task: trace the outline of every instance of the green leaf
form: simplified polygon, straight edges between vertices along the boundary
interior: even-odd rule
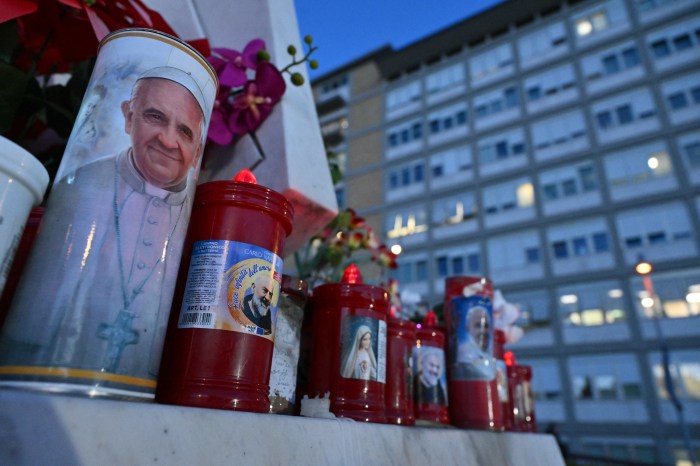
[[[0,133],[4,133],[12,126],[22,102],[27,86],[27,75],[13,67],[5,63],[0,62]]]
[[[0,61],[8,64],[12,62],[12,57],[16,49],[19,42],[19,38],[17,28],[17,21],[11,21],[0,24]]]

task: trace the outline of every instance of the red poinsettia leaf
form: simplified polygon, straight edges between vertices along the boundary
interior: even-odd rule
[[[4,3],[3,7],[0,11],[0,23],[2,23],[19,17],[36,12],[38,9],[38,5],[37,0],[7,0],[2,3]]]
[[[111,32],[110,28],[100,17],[97,11],[89,7],[85,7],[85,11],[92,27],[94,33],[97,40],[100,41],[107,35]]]
[[[204,38],[188,40],[186,42],[203,56],[208,58],[211,54],[211,48],[208,39]]]

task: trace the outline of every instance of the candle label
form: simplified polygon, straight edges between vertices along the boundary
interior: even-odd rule
[[[413,386],[414,402],[417,404],[436,404],[444,406],[448,406],[447,384],[447,380],[445,368],[445,353],[441,348],[425,345],[413,347],[413,366],[415,369],[415,378]]]
[[[178,323],[178,328],[201,328],[234,331],[256,335],[273,341],[280,292],[283,262],[281,258],[272,252],[257,246],[245,243],[223,240],[201,240],[194,243],[183,300]]]
[[[453,337],[450,342],[451,377],[455,380],[493,380],[496,376],[496,369],[495,360],[492,355],[492,323],[493,319],[491,299],[481,295],[472,295],[472,296],[452,299],[452,319]]]
[[[344,317],[342,329],[341,365],[340,370],[342,377],[347,378],[376,381],[386,383],[386,352],[387,330],[386,322],[378,319],[374,319],[370,317],[349,315]]]

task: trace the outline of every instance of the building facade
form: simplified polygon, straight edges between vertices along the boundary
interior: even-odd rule
[[[519,305],[525,337],[510,346],[520,362],[533,366],[537,419],[541,430],[556,424],[571,452],[666,464],[689,464],[677,413],[664,381],[661,340],[668,346],[672,379],[695,450],[700,457],[700,129],[700,0],[608,0],[568,1],[508,1],[397,51],[387,46],[314,80],[313,87],[326,147],[342,155],[345,162],[345,178],[337,188],[340,205],[354,208],[381,232],[385,243],[402,247],[397,274],[402,292],[419,297],[425,309],[441,302],[446,276],[481,275],[491,278],[506,300]],[[653,265],[650,290],[633,268],[642,257]]]

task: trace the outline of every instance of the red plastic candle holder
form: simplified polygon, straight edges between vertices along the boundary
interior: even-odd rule
[[[274,326],[281,289],[283,245],[292,228],[293,208],[285,197],[263,186],[237,181],[214,181],[200,185],[197,191],[172,309],[156,393],[156,400],[161,403],[266,413],[269,408],[269,383],[273,346]]]
[[[382,423],[386,422],[384,397],[386,378],[387,329],[386,318],[389,306],[388,293],[382,288],[362,283],[355,278],[355,283],[328,283],[314,288],[310,302],[312,317],[312,339],[311,367],[307,393],[310,398],[329,396],[330,402],[330,411],[339,417],[346,417],[360,421]]]

